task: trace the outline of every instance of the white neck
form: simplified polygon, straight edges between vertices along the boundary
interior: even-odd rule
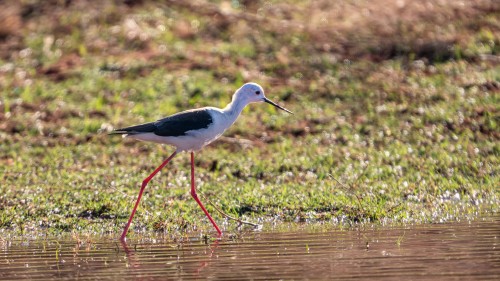
[[[222,110],[225,116],[227,117],[231,124],[234,123],[245,107],[248,103],[246,102],[242,99],[233,98],[231,102],[223,109]]]

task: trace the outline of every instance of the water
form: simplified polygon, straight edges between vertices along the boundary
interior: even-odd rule
[[[326,279],[437,280],[500,280],[500,215],[468,222],[415,226],[400,228],[373,228],[321,231],[308,229],[290,232],[263,232],[241,233],[239,238],[205,243],[204,239],[191,238],[181,243],[149,240],[145,242],[130,241],[126,245],[112,239],[104,239],[81,243],[74,239],[59,241],[53,239],[39,240],[10,241],[0,240],[0,280],[43,279],[117,280],[192,279],[236,280],[283,279],[287,280]]]

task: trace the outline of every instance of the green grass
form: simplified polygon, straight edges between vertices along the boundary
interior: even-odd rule
[[[123,139],[106,134],[113,128],[154,120],[181,110],[209,105],[222,107],[229,102],[233,91],[249,80],[264,85],[267,95],[296,113],[292,117],[264,104],[251,104],[225,136],[196,155],[198,187],[202,193],[228,214],[264,224],[268,228],[287,222],[342,225],[373,223],[388,224],[442,222],[499,211],[500,117],[498,50],[498,18],[485,8],[489,1],[457,9],[460,16],[439,34],[425,33],[439,24],[424,17],[400,17],[399,29],[380,32],[371,25],[392,25],[383,19],[335,18],[335,9],[359,13],[355,5],[347,1],[337,8],[323,8],[303,3],[263,6],[258,15],[234,5],[229,16],[215,17],[207,11],[225,6],[217,2],[200,6],[179,3],[169,6],[146,4],[129,8],[105,2],[100,8],[92,7],[83,15],[77,4],[58,8],[51,18],[49,14],[9,15],[22,19],[20,29],[4,31],[0,60],[0,230],[21,234],[74,232],[79,233],[118,233],[125,224],[143,179],[172,152],[173,148]],[[186,231],[212,232],[212,227],[189,194],[189,156],[185,153],[177,156],[148,186],[133,224],[132,232],[166,232],[177,235]],[[20,8],[53,9],[50,3],[20,4]],[[432,12],[446,14],[453,1]],[[376,14],[382,11],[367,1],[361,2]],[[221,224],[223,220],[208,203],[208,209]],[[326,11],[329,22],[315,22]],[[228,221],[227,229],[231,232],[237,224]]]

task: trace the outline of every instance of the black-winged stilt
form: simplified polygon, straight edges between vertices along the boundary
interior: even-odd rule
[[[184,111],[164,118],[157,121],[119,129],[113,131],[109,134],[121,134],[134,139],[172,145],[176,147],[175,152],[169,157],[143,181],[136,203],[121,236],[121,240],[125,239],[129,227],[136,211],[144,190],[149,181],[179,152],[186,151],[191,151],[191,194],[215,228],[220,236],[223,234],[201,202],[198,198],[196,191],[194,176],[194,153],[215,140],[223,134],[225,130],[233,124],[247,104],[255,102],[265,102],[287,112],[292,113],[292,112],[276,104],[265,97],[263,88],[259,85],[255,83],[246,83],[233,94],[232,101],[223,109],[212,107],[206,107],[198,109]]]

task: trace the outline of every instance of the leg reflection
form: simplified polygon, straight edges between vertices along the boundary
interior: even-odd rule
[[[220,241],[221,239],[219,234],[219,238],[218,238],[209,246],[208,251],[208,255],[206,260],[202,261],[196,271],[198,276],[199,274],[200,276],[201,271],[209,266],[215,257],[215,259],[217,258],[216,254],[216,250],[218,247]]]
[[[127,260],[126,265],[129,268],[140,268],[141,266],[136,256],[135,251],[130,249],[126,241],[124,240],[120,240],[121,245],[126,255]]]
[[[181,245],[181,251],[176,250],[172,251],[174,247],[171,245],[165,245],[161,246],[161,253],[157,253],[154,255],[141,253],[140,251],[151,251],[140,247],[138,250],[137,247],[129,246],[125,240],[120,240],[121,246],[126,256],[126,267],[130,269],[147,269],[152,266],[162,265],[159,271],[169,269],[163,266],[167,264],[175,265],[182,272],[177,272],[183,275],[202,275],[202,273],[210,267],[217,258],[217,249],[221,240],[219,237],[209,245],[207,239],[207,246],[203,252],[196,254],[196,249],[200,249],[199,246],[194,245],[195,241],[188,241],[188,245]],[[197,258],[197,262],[193,262],[193,255],[184,255],[189,252],[202,257],[201,261]]]

